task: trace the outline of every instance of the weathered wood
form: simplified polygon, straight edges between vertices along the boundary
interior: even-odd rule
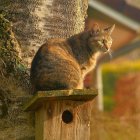
[[[39,124],[36,124],[36,140],[89,140],[90,138],[90,125],[91,105],[91,101],[90,101],[86,103],[82,101],[49,101],[48,103],[43,105],[44,106],[37,110],[36,115],[36,122]],[[73,119],[72,122],[68,123],[65,123],[62,119],[62,115],[65,110],[69,110],[72,114],[73,115]]]
[[[89,140],[90,138],[90,123],[92,104],[93,99],[97,94],[96,95],[96,90],[64,90],[60,91],[46,91],[42,92],[42,91],[38,92],[25,106],[24,109],[27,110],[34,110],[35,112],[35,136],[36,140]]]
[[[97,90],[93,89],[92,90],[90,89],[83,90],[77,89],[73,90],[63,90],[59,91],[61,90],[47,91],[39,91],[24,107],[24,109],[25,111],[34,110],[42,103],[49,100],[78,100],[83,101],[90,100],[96,97],[97,95]]]

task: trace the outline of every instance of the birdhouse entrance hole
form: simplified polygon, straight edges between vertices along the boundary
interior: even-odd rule
[[[73,115],[69,110],[65,110],[62,115],[62,119],[64,123],[68,124],[72,122],[73,120]]]

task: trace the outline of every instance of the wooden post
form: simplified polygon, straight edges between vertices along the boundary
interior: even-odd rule
[[[35,111],[35,139],[38,140],[90,140],[90,121],[92,104],[93,98],[97,95],[95,90],[61,90],[57,91],[39,91],[25,106],[24,110],[29,111]]]
[[[97,105],[98,103],[98,107],[99,111],[103,111],[104,110],[104,106],[103,95],[103,83],[102,74],[102,70],[101,65],[98,65],[98,66],[96,70],[97,80],[98,94],[98,100],[97,98],[98,102]]]

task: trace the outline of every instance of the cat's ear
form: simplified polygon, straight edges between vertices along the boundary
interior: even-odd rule
[[[91,31],[91,36],[95,35],[96,34],[100,31],[99,25],[96,23],[95,24],[94,22],[93,27]]]
[[[115,24],[109,27],[104,29],[104,31],[110,35],[112,34],[112,33],[115,28]]]

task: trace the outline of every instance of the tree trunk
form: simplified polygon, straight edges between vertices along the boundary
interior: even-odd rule
[[[27,67],[30,68],[30,63],[37,49],[44,43],[46,39],[53,38],[67,38],[74,34],[78,33],[84,30],[84,25],[87,14],[88,1],[86,0],[30,0],[18,0],[14,1],[8,0],[0,0],[0,13],[3,13],[8,20],[12,22],[13,26],[13,32],[11,30],[8,21],[4,18],[0,19],[0,37],[0,139],[6,140],[10,140],[14,139],[19,140],[34,140],[34,124],[33,115],[22,111],[22,106],[31,96],[28,91],[30,90],[29,76]],[[13,34],[14,33],[19,43],[21,48],[21,52],[18,44]],[[25,88],[22,87],[25,86]]]
[[[39,1],[33,0],[15,0],[17,1],[4,0],[6,1],[0,0],[0,5],[3,5],[0,9],[3,13],[6,13],[7,17],[10,21],[12,21],[13,26],[13,30],[17,38],[21,45],[24,59],[30,68],[30,63],[34,54],[35,53],[31,53],[36,51],[46,40],[46,39],[53,38],[66,38],[78,33],[84,30],[85,19],[87,16],[88,0],[37,0]]]

